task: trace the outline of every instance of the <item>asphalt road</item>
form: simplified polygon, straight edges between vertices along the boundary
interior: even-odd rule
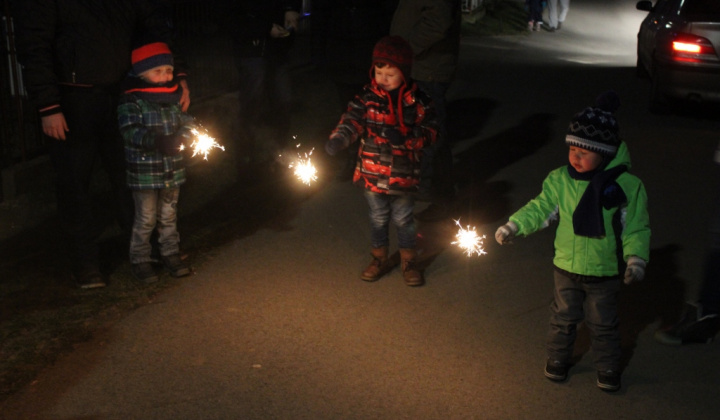
[[[451,91],[451,127],[461,200],[452,216],[486,234],[487,255],[469,258],[449,244],[456,229],[451,218],[419,225],[427,283],[423,288],[406,288],[397,269],[372,285],[357,278],[368,259],[367,209],[361,192],[347,183],[326,181],[296,209],[283,229],[263,229],[208,252],[195,274],[60,360],[28,387],[0,404],[0,419],[23,419],[641,419],[716,418],[720,410],[720,362],[717,343],[676,348],[655,343],[651,334],[686,299],[695,298],[704,250],[704,221],[709,219],[714,150],[718,141],[718,119],[688,115],[654,116],[645,109],[649,83],[634,77],[634,37],[642,15],[630,1],[574,1],[563,31],[534,33],[526,37],[464,39],[459,76]],[[645,181],[650,200],[652,253],[646,281],[623,289],[620,312],[626,365],[621,392],[610,394],[597,390],[587,330],[582,328],[576,350],[577,361],[566,383],[554,384],[543,377],[545,335],[552,292],[552,232],[548,230],[501,248],[490,239],[497,226],[505,222],[509,214],[536,194],[546,173],[565,162],[564,129],[570,118],[606,89],[616,89],[623,101],[617,117],[633,158],[632,172]]]

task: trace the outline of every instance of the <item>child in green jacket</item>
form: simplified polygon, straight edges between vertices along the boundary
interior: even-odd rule
[[[620,388],[621,354],[617,312],[621,265],[625,265],[624,280],[626,284],[643,279],[646,263],[649,259],[650,233],[646,191],[640,179],[629,173],[630,157],[626,144],[619,139],[617,122],[613,114],[620,104],[615,92],[607,92],[599,96],[596,106],[587,108],[575,115],[568,128],[565,142],[569,147],[569,165],[553,170],[544,180],[541,193],[511,216],[508,222],[497,230],[495,237],[500,244],[508,243],[514,236],[525,236],[542,229],[557,220],[555,243],[554,268],[555,291],[547,345],[548,357],[544,376],[554,381],[564,381],[567,376],[578,324],[584,320],[591,334],[594,361],[597,371],[597,386],[606,391],[616,391]]]

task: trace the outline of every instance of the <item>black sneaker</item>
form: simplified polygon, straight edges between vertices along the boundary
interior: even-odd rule
[[[560,382],[566,380],[569,368],[567,364],[560,361],[555,360],[548,358],[545,368],[544,373],[547,378],[553,381]]]
[[[99,270],[95,267],[84,267],[77,270],[73,273],[73,277],[77,285],[82,289],[88,289],[101,288],[106,286],[106,283],[102,275]]]
[[[166,268],[170,273],[174,277],[182,277],[187,276],[191,273],[190,269],[181,258],[179,253],[167,256],[161,256],[162,261]]]
[[[149,284],[157,282],[160,279],[149,261],[144,263],[132,264],[131,269],[133,276],[139,281],[146,284]]]
[[[663,344],[670,345],[680,345],[690,343],[711,343],[720,329],[720,316],[717,314],[707,314],[703,315],[702,307],[688,302],[683,315],[677,323],[666,329],[656,331],[654,336],[657,341]]]
[[[619,372],[615,370],[610,369],[606,370],[601,370],[597,371],[597,386],[602,390],[608,392],[614,392],[619,390],[621,386],[621,376]]]

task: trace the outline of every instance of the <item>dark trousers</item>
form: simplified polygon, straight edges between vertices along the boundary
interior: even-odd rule
[[[615,279],[598,282],[585,282],[574,280],[554,270],[554,280],[555,284],[554,299],[551,309],[550,327],[547,342],[547,349],[548,357],[554,360],[567,363],[572,356],[577,332],[577,325],[584,321],[590,332],[592,349],[594,354],[594,364],[598,370],[616,370],[620,369],[621,347],[618,316],[618,296],[620,288],[620,279]]]
[[[418,87],[425,93],[432,98],[436,109],[438,126],[439,128],[436,142],[432,145],[425,147],[422,152],[420,188],[421,193],[431,192],[435,197],[443,199],[450,199],[454,197],[454,180],[452,172],[453,157],[451,148],[449,143],[446,123],[447,117],[446,93],[451,83],[417,81]]]
[[[95,165],[99,157],[108,176],[112,192],[112,211],[124,232],[130,232],[133,215],[133,204],[131,195],[125,181],[125,163],[123,142],[119,132],[116,113],[118,93],[114,91],[102,91],[91,88],[64,88],[61,104],[69,129],[66,141],[47,138],[50,155],[56,174],[56,190],[59,214],[61,219],[62,229],[68,240],[67,245],[74,271],[90,267],[97,267],[99,254],[97,240],[103,228],[90,192],[91,183]]]

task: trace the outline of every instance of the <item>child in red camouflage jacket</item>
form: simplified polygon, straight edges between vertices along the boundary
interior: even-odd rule
[[[388,36],[381,39],[374,47],[370,72],[371,80],[349,104],[326,144],[326,150],[331,156],[356,141],[361,141],[352,182],[363,188],[370,208],[372,262],[361,274],[361,280],[376,281],[390,269],[388,256],[389,236],[389,224],[391,217],[397,229],[403,277],[407,286],[419,286],[425,283],[416,263],[416,230],[414,218],[414,196],[419,184],[421,149],[437,140],[437,126],[434,109],[431,99],[421,91],[410,77],[413,53],[409,43],[399,36]]]

